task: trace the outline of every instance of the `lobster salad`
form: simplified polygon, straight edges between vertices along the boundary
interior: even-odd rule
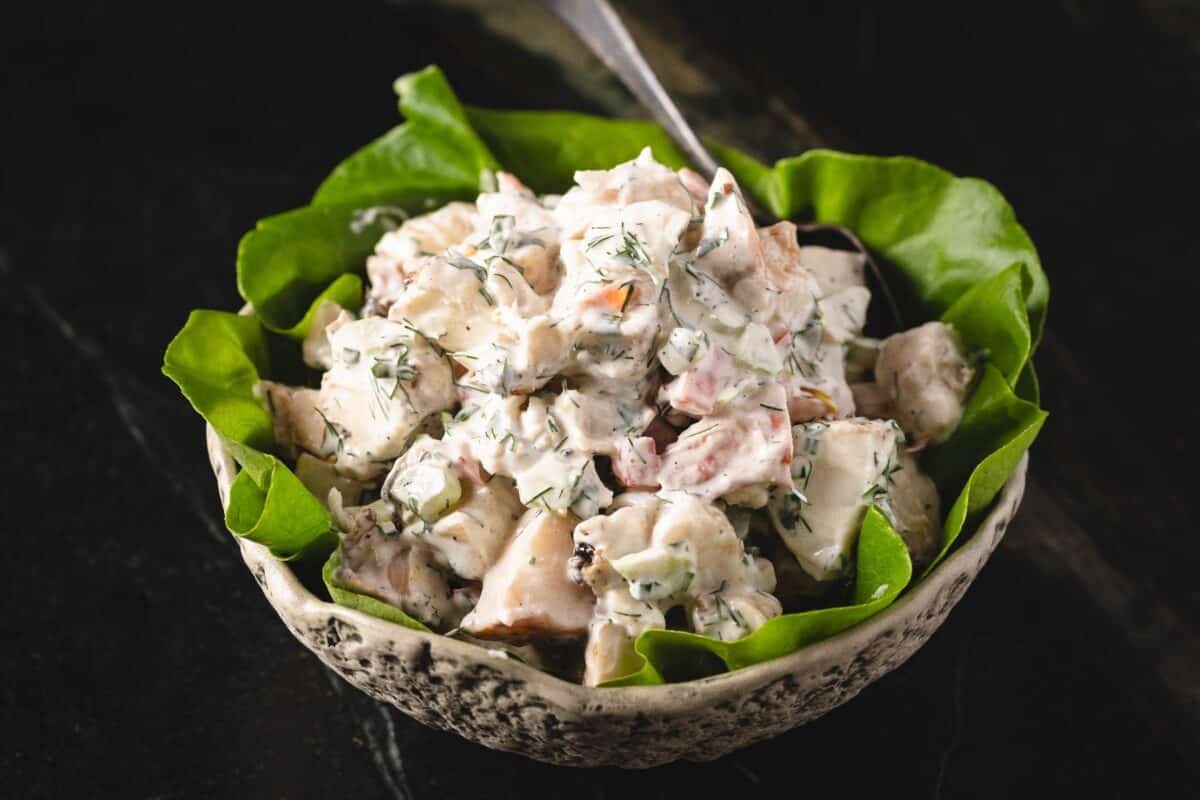
[[[296,475],[330,507],[342,541],[336,584],[392,605],[434,630],[503,643],[536,664],[573,652],[572,676],[594,686],[637,669],[634,641],[645,630],[672,628],[732,642],[783,613],[812,607],[849,579],[861,524],[871,505],[883,511],[919,565],[929,563],[940,546],[942,511],[937,489],[921,468],[922,448],[944,441],[957,427],[974,374],[956,329],[936,321],[877,340],[862,335],[870,297],[860,253],[800,245],[792,222],[757,227],[730,172],[719,169],[710,186],[697,173],[659,165],[648,150],[608,171],[580,171],[566,194],[537,197],[513,175],[498,173],[493,190],[406,221],[382,237],[365,266],[370,284],[360,315],[326,302],[303,345],[304,361],[323,372],[319,389],[261,381],[279,443],[294,460]]]

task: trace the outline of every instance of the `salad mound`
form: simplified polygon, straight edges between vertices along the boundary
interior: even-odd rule
[[[969,519],[987,506],[1043,423],[1029,357],[1044,314],[1045,285],[1034,253],[997,269],[1004,249],[1021,250],[1023,235],[997,193],[911,160],[804,156],[770,170],[729,149],[711,185],[685,166],[653,126],[558,114],[464,111],[432,68],[397,82],[409,121],[335,169],[309,208],[266,220],[242,241],[238,281],[256,316],[196,312],[168,350],[164,369],[225,439],[241,466],[226,515],[230,528],[286,557],[333,552],[323,572],[333,600],[406,625],[472,639],[591,686],[662,682],[757,663],[843,629],[890,604],[917,571],[933,567]],[[817,219],[848,226],[894,265],[919,306],[945,305],[941,318],[877,339],[863,335],[869,300],[862,253],[801,244],[792,221],[759,228],[746,208],[743,185],[783,217],[806,198]],[[638,151],[558,180],[580,140],[595,142],[583,166],[595,166],[605,147]],[[913,203],[930,202],[929,182],[941,185],[941,216],[906,207],[904,179]],[[956,212],[963,219],[947,242],[934,240]],[[516,176],[525,165],[534,185],[563,192],[538,194]],[[270,370],[270,354],[290,353],[288,368]],[[509,160],[501,170],[484,141]],[[530,136],[539,124],[559,138]]]

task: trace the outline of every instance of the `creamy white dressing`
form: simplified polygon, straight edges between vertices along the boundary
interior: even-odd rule
[[[450,366],[420,334],[405,325],[376,317],[368,317],[357,321],[340,321],[330,326],[329,344],[333,365],[322,377],[319,406],[328,431],[334,437],[337,464],[342,471],[355,477],[368,477],[377,474],[404,451],[410,436],[425,417],[450,406],[454,398]]]

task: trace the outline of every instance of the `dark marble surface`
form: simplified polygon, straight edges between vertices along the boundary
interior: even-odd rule
[[[826,719],[715,763],[675,765],[644,773],[555,769],[423,728],[347,687],[290,637],[263,600],[221,524],[198,421],[158,370],[162,349],[192,307],[236,308],[232,258],[238,237],[260,216],[300,204],[334,161],[394,123],[390,78],[431,61],[441,63],[464,98],[480,104],[614,111],[629,101],[551,25],[496,24],[532,15],[528,5],[493,5],[481,23],[468,1],[442,7],[365,1],[351,3],[7,4],[0,14],[3,165],[0,169],[0,340],[8,369],[0,402],[6,445],[0,464],[6,579],[0,583],[0,794],[25,797],[602,797],[793,791],[884,797],[1140,796],[1195,786],[1200,740],[1200,654],[1195,452],[1197,409],[1184,387],[1197,345],[1193,307],[1200,280],[1193,188],[1200,149],[1200,23],[1188,3],[802,3],[791,17],[766,4],[661,3],[624,6],[694,115],[719,132],[739,117],[755,121],[743,139],[772,157],[811,140],[872,152],[910,152],[999,184],[1038,243],[1054,288],[1049,335],[1038,359],[1051,419],[1034,452],[1034,483],[1019,521],[946,626],[908,664]]]

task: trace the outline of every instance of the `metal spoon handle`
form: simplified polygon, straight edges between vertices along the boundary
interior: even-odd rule
[[[717,163],[688,124],[649,66],[621,20],[607,0],[546,0],[546,5],[566,24],[579,35],[647,109],[658,123],[663,126],[693,165],[710,181],[716,173]]]

